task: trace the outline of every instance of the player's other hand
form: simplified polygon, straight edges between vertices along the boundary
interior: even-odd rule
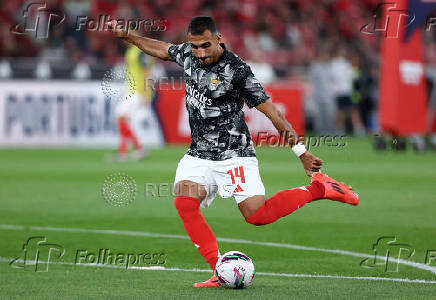
[[[106,23],[106,24],[109,31],[113,33],[115,37],[122,38],[124,38],[128,36],[128,31],[123,28],[123,26],[117,26],[117,22],[116,20],[112,20]]]
[[[305,152],[305,153],[300,156],[301,161],[303,165],[305,171],[308,176],[310,177],[312,176],[312,172],[318,172],[321,168],[323,161],[319,158],[313,155],[308,151]]]

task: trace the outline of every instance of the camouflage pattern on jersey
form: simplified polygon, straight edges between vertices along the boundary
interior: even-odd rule
[[[210,160],[224,160],[233,157],[251,157],[256,156],[250,133],[244,119],[244,114],[242,110],[244,102],[251,108],[263,103],[269,98],[260,84],[253,74],[249,66],[235,54],[225,48],[224,44],[220,45],[225,49],[218,62],[211,65],[202,65],[196,57],[191,53],[191,47],[189,43],[185,43],[178,45],[171,45],[168,52],[172,59],[178,64],[184,68],[186,94],[185,99],[189,117],[192,142],[187,154],[192,156]]]

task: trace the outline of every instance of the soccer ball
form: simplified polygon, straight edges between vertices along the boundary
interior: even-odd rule
[[[255,275],[255,270],[254,265],[252,261],[248,256],[241,252],[235,251],[229,251],[220,257],[216,265],[215,271],[218,279],[221,285],[228,288],[241,289],[247,287],[251,285]]]

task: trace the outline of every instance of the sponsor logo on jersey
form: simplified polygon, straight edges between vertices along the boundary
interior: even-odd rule
[[[187,95],[186,100],[190,106],[191,105],[192,105],[198,108],[202,108],[208,105],[208,106],[212,105],[212,100],[204,95],[204,94],[200,92],[196,89],[189,85],[186,85],[186,91]]]

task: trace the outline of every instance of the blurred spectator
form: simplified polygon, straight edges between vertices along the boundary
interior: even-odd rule
[[[341,134],[346,132],[345,122],[347,118],[351,119],[353,130],[356,135],[364,135],[365,131],[362,125],[360,115],[356,105],[352,102],[353,80],[353,68],[346,56],[346,51],[344,47],[339,47],[336,51],[330,63],[333,92],[333,96],[335,99],[337,106],[337,126],[341,133]]]
[[[328,52],[326,49],[319,49],[316,57],[312,62],[309,68],[309,76],[312,86],[312,98],[314,103],[313,122],[315,132],[319,134],[335,134],[336,104],[333,97],[333,91],[331,82],[332,78]]]
[[[312,59],[317,41],[341,36],[349,42],[367,38],[359,33],[359,23],[351,21],[362,21],[371,17],[371,11],[376,5],[374,1],[366,0],[361,3],[342,0],[323,0],[319,1],[309,0],[262,1],[258,0],[224,0],[218,1],[204,0],[180,1],[168,0],[150,1],[128,0],[67,0],[46,1],[48,9],[56,9],[65,13],[66,18],[63,24],[51,29],[49,40],[33,38],[27,35],[15,35],[7,33],[11,27],[23,21],[23,11],[30,1],[1,1],[0,22],[1,20],[0,55],[4,57],[19,56],[42,56],[46,59],[73,58],[74,62],[83,61],[91,62],[101,60],[109,64],[115,64],[121,61],[125,47],[123,43],[110,35],[94,30],[77,30],[78,17],[86,17],[90,20],[98,21],[100,15],[106,15],[113,19],[147,19],[166,18],[168,27],[161,38],[170,42],[177,43],[184,41],[187,24],[192,16],[208,14],[214,17],[228,47],[244,58],[248,58],[252,48],[260,50],[265,63],[281,70],[281,75],[286,75],[290,67],[307,64]],[[364,43],[354,42],[352,47],[358,47]],[[107,52],[108,45],[114,49]],[[144,33],[153,36],[152,32]],[[342,14],[336,14],[339,9]],[[338,19],[338,15],[345,16]]]
[[[266,85],[272,83],[275,79],[276,81],[276,76],[274,70],[270,64],[266,63],[264,59],[263,60],[262,52],[256,48],[252,49],[248,60],[247,61],[253,73],[260,83]]]
[[[369,132],[376,132],[377,128],[376,121],[375,110],[377,106],[378,91],[376,73],[375,67],[370,70],[369,71],[367,66],[363,64],[359,55],[355,54],[352,56],[353,74],[353,84],[352,101],[353,105],[357,106],[363,123]]]
[[[431,66],[427,67],[426,72],[426,76],[430,84],[428,85],[432,88],[429,91],[428,118],[429,124],[430,142],[434,150],[436,150],[436,65]]]
[[[150,20],[165,19],[166,31],[144,31],[140,34],[174,43],[186,42],[186,28],[192,16],[208,15],[213,17],[227,47],[249,62],[255,75],[264,84],[283,79],[288,79],[296,75],[303,77],[308,74],[313,85],[314,108],[318,117],[314,118],[315,128],[318,132],[331,132],[336,129],[330,119],[336,116],[336,103],[331,102],[335,94],[339,101],[338,126],[343,132],[346,128],[345,123],[346,116],[350,117],[354,133],[361,134],[365,133],[364,124],[370,132],[376,130],[377,86],[377,73],[380,36],[376,35],[367,35],[360,32],[361,27],[372,20],[374,10],[378,4],[379,0],[279,0],[193,0],[187,1],[165,0],[146,1],[134,0],[46,0],[47,8],[63,12],[67,16],[62,24],[50,27],[49,39],[38,39],[30,34],[11,34],[11,28],[24,22],[23,12],[33,0],[0,0],[0,78],[21,77],[58,78],[62,73],[65,78],[101,78],[106,70],[122,62],[126,46],[125,42],[102,30],[77,30],[78,18],[83,17],[97,25],[101,16],[117,19]],[[423,31],[425,56],[429,65],[436,65],[436,30]],[[332,59],[331,70],[326,70],[326,61],[329,57],[324,45],[331,45],[341,53],[345,48],[352,54],[352,63],[341,54]],[[172,75],[176,73],[172,64],[164,63],[167,72]],[[324,53],[318,52],[318,45],[323,45]],[[328,72],[333,74],[329,84]],[[36,8],[32,13],[39,13]]]

